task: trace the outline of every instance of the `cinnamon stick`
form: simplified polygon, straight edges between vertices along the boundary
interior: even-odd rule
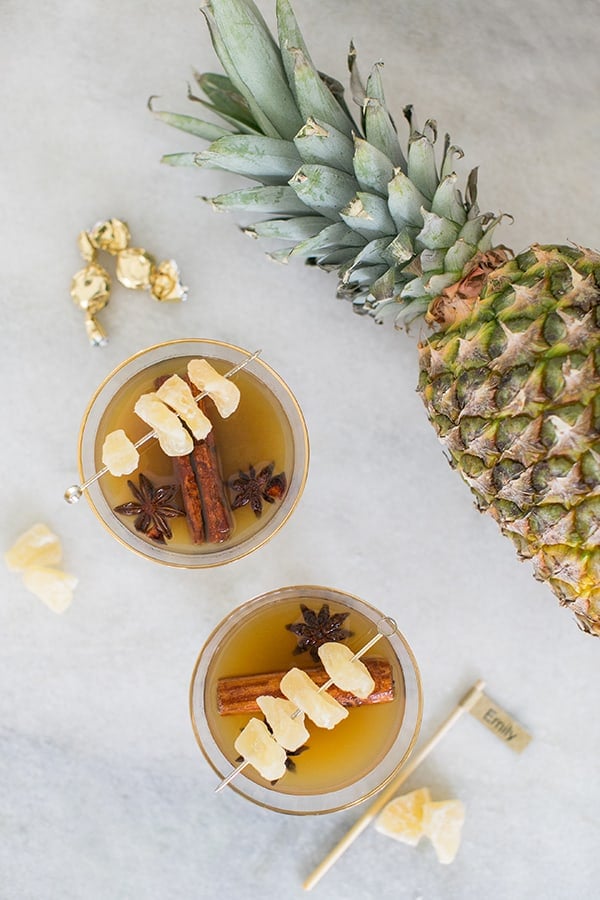
[[[223,542],[230,536],[232,524],[218,457],[214,430],[211,430],[204,440],[194,441],[194,448],[191,454],[191,460],[200,492],[202,504],[206,540],[211,543]],[[212,402],[206,397],[198,401],[198,405],[204,414],[211,418],[209,414]],[[218,413],[213,412],[213,417]]]
[[[217,682],[217,707],[220,715],[229,715],[256,712],[259,708],[255,698],[264,694],[279,697],[284,697],[278,687],[286,671],[220,678]],[[332,685],[327,692],[345,707],[352,707],[389,702],[395,698],[394,682],[391,665],[387,660],[376,658],[368,658],[363,660],[375,682],[375,688],[367,698],[361,699]],[[323,667],[318,666],[305,670],[319,687],[329,679]]]
[[[203,543],[205,539],[205,533],[200,493],[190,455],[173,457],[173,464],[174,474],[179,483],[189,531],[193,543]],[[166,375],[155,379],[155,386],[157,390],[170,376]]]
[[[190,535],[194,543],[219,543],[225,541],[230,535],[232,526],[230,513],[220,468],[214,433],[212,429],[205,439],[197,441],[194,437],[194,447],[192,453],[186,456],[173,457],[174,472],[179,482]],[[197,402],[203,413],[212,419],[217,413],[211,408],[212,402],[206,397]],[[156,390],[171,376],[165,375],[154,380]],[[189,379],[185,379],[193,393],[198,392]]]

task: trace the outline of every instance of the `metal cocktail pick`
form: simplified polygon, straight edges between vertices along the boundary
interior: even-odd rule
[[[83,493],[87,489],[109,471],[106,465],[83,483],[70,486],[64,493],[64,498],[67,503],[72,504],[76,503],[81,497]],[[262,350],[258,349],[247,358],[224,374],[224,377],[231,378],[238,372],[244,368],[261,354]],[[156,431],[152,430],[140,438],[134,445],[136,449],[151,440],[157,437]],[[208,392],[204,391],[194,397],[194,402],[197,402],[206,396]]]
[[[378,621],[377,626],[378,631],[349,661],[351,662],[358,659],[362,656],[375,644],[383,637],[392,635],[397,629],[397,624],[391,617],[384,617]],[[243,761],[223,779],[215,789],[215,793],[222,791],[249,763],[245,760],[241,760]],[[330,678],[324,684],[319,687],[317,693],[321,693],[333,685],[334,681]],[[297,707],[291,715],[291,719],[297,717],[303,711]]]

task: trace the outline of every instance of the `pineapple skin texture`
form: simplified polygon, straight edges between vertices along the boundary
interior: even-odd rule
[[[503,533],[512,539],[521,558],[532,560],[536,578],[549,584],[562,605],[569,607],[583,630],[600,636],[600,254],[582,248],[535,246],[489,273],[480,297],[443,329],[420,344],[420,392],[431,421],[451,460],[475,495],[477,507],[495,517]]]

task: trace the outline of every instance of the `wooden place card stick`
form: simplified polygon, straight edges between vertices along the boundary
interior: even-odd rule
[[[509,745],[513,750],[520,752],[530,740],[530,735],[504,711],[484,694],[485,681],[479,679],[441,725],[398,775],[367,809],[346,834],[316,868],[303,884],[305,890],[311,890],[372,821],[419,765],[431,752],[443,737],[465,712],[469,711]]]

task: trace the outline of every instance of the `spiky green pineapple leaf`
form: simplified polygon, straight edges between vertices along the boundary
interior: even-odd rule
[[[301,164],[301,160],[293,143],[261,135],[227,135],[212,143],[209,148],[196,154],[196,164],[201,167],[224,169],[267,184],[277,184],[291,178]]]
[[[310,214],[311,210],[299,199],[295,191],[289,185],[273,185],[247,188],[219,195],[212,198],[207,198],[215,209],[253,213],[277,214],[281,216],[288,215],[292,216],[303,213]]]
[[[280,52],[260,12],[252,0],[212,0],[206,8],[212,16],[213,26],[221,51],[225,55],[230,68],[225,67],[229,76],[247,102],[256,121],[262,126],[261,117],[265,118],[278,136],[286,140],[291,140],[305,121],[296,105],[293,95],[287,80]]]
[[[191,116],[172,113],[165,111],[152,110],[154,117],[163,123],[192,135],[212,142],[231,133],[230,130],[216,124],[199,119]]]
[[[295,137],[294,142],[304,163],[313,164],[321,164],[338,169],[352,175],[354,171],[354,146],[352,140],[346,135],[328,123],[309,115],[306,123],[299,131]]]
[[[356,126],[343,103],[340,103],[322,75],[314,66],[291,6],[288,0],[277,0],[276,6],[279,46],[285,71],[297,105],[305,121],[311,117],[328,123],[338,131],[350,138],[356,130]]]
[[[199,100],[223,117],[245,125],[253,130],[258,130],[258,126],[252,115],[248,104],[243,95],[236,89],[228,76],[217,73],[199,73],[194,70],[194,77],[199,87],[208,99],[209,103],[207,104],[199,98],[192,98]]]
[[[354,151],[352,161],[352,169],[361,188],[366,191],[371,191],[387,199],[388,191],[388,186],[394,175],[394,167],[390,159],[376,147],[357,135],[354,141]]]
[[[303,164],[290,179],[290,184],[301,200],[313,209],[329,219],[336,220],[340,219],[340,202],[343,207],[354,197],[358,188],[358,184],[352,176],[328,166],[313,164]]]
[[[197,166],[197,153],[186,151],[187,152],[182,152],[163,155],[161,159],[161,163],[174,167],[193,167]]]
[[[214,17],[212,4],[200,8],[207,23],[213,47],[228,77],[236,92],[243,96],[253,118],[262,134],[275,138],[280,136],[279,132],[262,109],[250,90],[246,86],[243,79],[243,74],[239,73],[229,50],[227,43],[224,39]]]
[[[364,244],[389,237],[380,261],[358,262],[352,257],[352,246],[318,246],[319,229],[303,235],[293,247],[270,255],[282,260],[299,254],[327,269],[338,267],[342,295],[350,297],[355,308],[379,319],[381,310],[395,300],[400,322],[407,320],[406,305],[421,313],[433,290],[460,277],[459,263],[482,248],[492,217],[480,216],[476,205],[476,171],[469,176],[464,202],[457,188],[452,162],[463,153],[446,138],[438,175],[435,150],[436,126],[431,120],[419,131],[410,106],[403,108],[409,127],[408,153],[403,153],[394,121],[386,105],[380,64],[374,65],[364,86],[358,71],[354,46],[350,46],[349,63],[352,92],[361,109],[362,135],[346,106],[340,83],[316,70],[288,0],[277,0],[278,45],[253,0],[212,0],[204,9],[214,46],[226,75],[205,74],[196,79],[211,102],[200,100],[237,133],[225,135],[194,156],[173,153],[164,160],[170,164],[222,168],[250,178],[269,188],[287,188],[278,194],[233,192],[215,199],[214,207],[261,213],[276,223],[270,228],[250,228],[248,233],[284,236],[295,227],[282,224],[286,218],[322,216],[322,232],[335,222],[342,222]],[[292,203],[289,188],[297,195]]]
[[[324,227],[324,221],[322,216],[308,216],[296,217],[285,219],[272,219],[256,223],[244,229],[248,235],[274,238],[297,242],[311,238],[320,233]]]

